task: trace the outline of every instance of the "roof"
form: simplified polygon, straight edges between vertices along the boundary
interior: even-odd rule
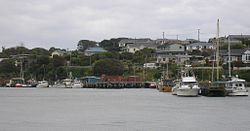
[[[84,77],[80,78],[82,79],[100,79],[100,77],[94,76],[86,76]]]
[[[200,42],[196,43],[188,44],[188,46],[202,46],[200,45],[205,46],[210,46],[214,44],[211,43],[203,42]]]
[[[246,49],[244,53],[245,54],[250,54],[250,49]]]
[[[159,54],[172,53],[186,53],[186,51],[175,51],[161,50],[156,50],[156,53]]]
[[[138,48],[142,47],[147,48],[157,48],[158,45],[154,43],[150,42],[151,43],[139,43],[133,44],[129,44],[128,47],[133,48]]]
[[[84,51],[87,52],[107,52],[107,51],[100,47],[91,47],[86,50]]]
[[[240,56],[244,53],[245,49],[231,49],[231,51],[230,55],[233,56]],[[225,56],[229,55],[228,54],[228,50],[220,50],[220,55]]]
[[[124,39],[119,42],[120,43],[134,43],[132,44],[137,43],[145,43],[152,42],[152,40],[148,38],[144,38],[142,39]]]
[[[246,82],[244,81],[246,80],[242,79],[236,77],[232,77],[231,79],[232,80],[227,82]]]
[[[196,82],[196,81],[195,77],[183,77],[182,80],[182,82]]]
[[[166,43],[157,47],[160,48],[168,48],[173,45],[175,45],[184,46],[184,45],[177,43],[172,43],[170,44]]]
[[[244,39],[242,38],[246,39],[250,39],[250,35],[229,35],[228,37],[231,39]]]
[[[63,54],[67,52],[65,51],[60,50],[56,50],[51,53],[59,52],[57,53]]]

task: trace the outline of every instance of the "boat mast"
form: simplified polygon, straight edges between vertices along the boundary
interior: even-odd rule
[[[217,41],[216,50],[216,65],[217,67],[216,66],[217,72],[217,80],[219,80],[219,60],[220,62],[219,55],[219,18],[217,21],[217,30],[216,43]]]
[[[229,75],[229,79],[231,76],[231,46],[230,48],[231,40],[229,35],[228,38],[228,65]]]
[[[43,82],[45,79],[45,65],[43,63]]]

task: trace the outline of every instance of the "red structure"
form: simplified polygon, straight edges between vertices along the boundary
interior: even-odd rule
[[[102,75],[101,78],[102,81],[111,82],[127,82],[127,81],[131,82],[135,81],[136,82],[142,81],[142,79],[138,76],[130,76],[126,78],[122,76],[112,76]]]

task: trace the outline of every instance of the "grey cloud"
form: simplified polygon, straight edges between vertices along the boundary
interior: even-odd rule
[[[155,39],[160,38],[163,31],[166,32],[166,38],[175,38],[178,33],[181,39],[190,38],[196,38],[196,29],[201,29],[202,34],[201,39],[206,40],[210,37],[215,36],[217,18],[221,18],[221,35],[225,35],[231,33],[235,34],[244,33],[249,33],[249,27],[250,25],[248,15],[250,11],[248,7],[250,3],[248,0],[229,1],[225,0],[139,0],[107,0],[103,1],[95,0],[55,0],[51,1],[47,0],[0,0],[0,46],[16,46],[19,42],[23,42],[30,48],[38,46],[48,48],[52,46],[67,48],[76,48],[76,43],[81,39],[87,39],[99,41],[104,39],[108,39],[112,37],[149,37]]]

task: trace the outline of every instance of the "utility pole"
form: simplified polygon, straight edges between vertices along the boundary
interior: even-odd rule
[[[165,33],[163,31],[163,40],[162,44],[166,43],[165,42]]]
[[[200,29],[197,29],[198,33],[198,41],[200,41]]]

